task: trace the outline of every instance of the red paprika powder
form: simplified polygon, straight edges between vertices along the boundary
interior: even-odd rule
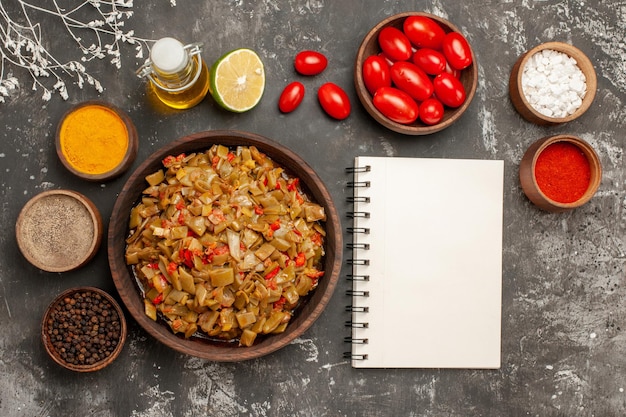
[[[544,149],[538,157],[535,166],[535,177],[538,185],[542,192],[549,198],[560,203],[571,203],[576,201],[581,198],[588,189],[591,179],[591,169],[590,164],[587,158],[580,148],[573,144],[568,142],[563,141],[551,144]]]

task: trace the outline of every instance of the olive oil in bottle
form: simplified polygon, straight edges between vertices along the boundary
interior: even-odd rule
[[[202,43],[193,43],[185,46],[174,38],[166,37],[157,41],[153,46],[150,53],[150,57],[142,67],[136,73],[141,78],[149,78],[149,86],[158,99],[168,106],[177,109],[188,109],[201,102],[209,91],[209,76],[208,69],[200,55],[202,47]]]

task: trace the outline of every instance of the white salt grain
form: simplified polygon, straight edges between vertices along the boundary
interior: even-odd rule
[[[536,111],[546,116],[556,118],[563,118],[574,113],[582,104],[582,100],[586,93],[586,79],[575,60],[566,54],[555,50],[543,50],[531,56],[522,71],[522,90],[526,99]]]

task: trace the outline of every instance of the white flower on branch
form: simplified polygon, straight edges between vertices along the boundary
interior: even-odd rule
[[[50,100],[53,93],[57,94],[66,101],[69,97],[66,84],[70,81],[82,89],[86,81],[98,92],[105,90],[100,82],[86,71],[85,67],[76,60],[61,62],[56,59],[53,52],[43,47],[51,43],[42,38],[42,24],[62,24],[71,40],[77,45],[82,54],[80,61],[87,62],[97,59],[102,60],[107,56],[111,56],[110,63],[118,69],[122,67],[121,48],[123,44],[134,45],[136,58],[144,58],[144,49],[149,50],[148,44],[151,40],[137,37],[132,29],[124,31],[122,29],[133,15],[133,0],[86,0],[71,8],[61,8],[56,0],[47,1],[45,6],[31,4],[29,0],[16,0],[17,4],[11,12],[20,16],[12,16],[0,0],[0,46],[0,86],[0,104],[20,86],[18,78],[7,70],[12,66],[26,70],[30,75],[33,82],[32,89],[36,91],[41,89],[44,102]],[[42,22],[34,22],[30,17],[35,14],[48,14]],[[95,16],[87,22],[77,18],[90,13]],[[176,0],[170,0],[170,6],[176,6]],[[82,32],[86,30],[91,34],[87,36]],[[79,30],[83,36],[76,35]],[[83,41],[87,37],[91,41]]]
[[[4,79],[0,80],[0,103],[5,103],[5,97],[9,97],[12,92],[18,89],[19,83],[18,79],[14,77],[9,75]]]

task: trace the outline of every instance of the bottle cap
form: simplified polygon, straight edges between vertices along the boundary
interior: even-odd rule
[[[184,69],[188,62],[188,55],[182,43],[175,39],[170,37],[166,37],[157,41],[153,46],[151,50],[150,56],[153,66],[163,73],[171,74],[176,73]]]

